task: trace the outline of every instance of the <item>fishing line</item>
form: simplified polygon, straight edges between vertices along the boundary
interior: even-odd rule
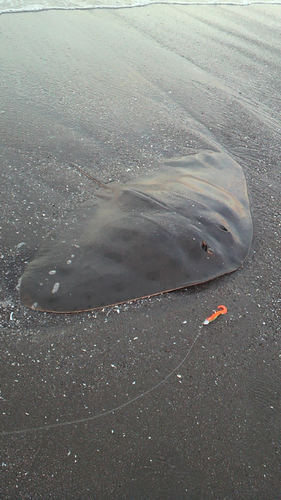
[[[199,339],[202,333],[203,324],[199,326],[198,332],[196,336],[188,350],[183,358],[180,362],[167,376],[154,386],[135,397],[124,403],[114,408],[95,415],[93,416],[64,422],[35,427],[12,431],[3,431],[2,436],[16,435],[47,430],[79,424],[89,422],[114,413],[124,408],[146,396],[157,389],[165,383],[183,364],[186,360]]]
[[[201,335],[203,326],[208,324],[213,321],[219,316],[227,313],[227,309],[224,305],[219,305],[216,311],[213,311],[213,314],[204,320],[203,324],[199,326],[197,335],[191,344],[185,355],[178,365],[163,379],[153,387],[145,391],[137,396],[122,404],[114,408],[95,415],[94,416],[53,424],[13,431],[3,431],[2,436],[23,434],[27,433],[53,429],[92,421],[102,417],[107,416],[116,412],[139,400],[157,389],[161,386],[181,367],[188,357],[190,353],[196,344]]]

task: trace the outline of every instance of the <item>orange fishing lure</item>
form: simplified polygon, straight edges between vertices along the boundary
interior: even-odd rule
[[[220,304],[215,312],[210,316],[204,320],[203,324],[206,325],[215,320],[218,316],[222,314],[226,314],[227,312],[227,308],[225,306],[221,305]]]

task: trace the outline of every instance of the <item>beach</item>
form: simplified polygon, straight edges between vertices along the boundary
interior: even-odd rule
[[[280,308],[281,178],[280,139],[281,5],[155,5],[123,9],[27,12],[1,15],[1,163],[1,293],[1,428],[2,468],[0,484],[1,499],[116,499],[144,500],[254,499],[277,500],[281,495],[280,452],[281,402],[280,375],[281,342]],[[44,239],[79,204],[97,196],[99,185],[80,173],[75,164],[102,183],[125,182],[159,170],[165,160],[207,150],[226,153],[242,167],[246,179],[254,229],[252,246],[242,269],[204,284],[118,306],[79,314],[41,313],[22,307],[19,300],[20,277]],[[202,323],[222,303],[229,312],[203,328]]]

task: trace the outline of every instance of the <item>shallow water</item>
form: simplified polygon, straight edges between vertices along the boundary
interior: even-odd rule
[[[157,1],[149,0],[141,0],[137,1],[133,0],[68,0],[43,0],[39,2],[36,0],[0,0],[0,13],[25,12],[33,11],[52,10],[95,9],[115,9],[137,7],[141,7],[156,4],[185,5],[240,5],[263,4],[280,4],[280,1],[265,0],[261,1],[257,0],[201,0],[197,1],[189,0],[185,1],[169,0]]]

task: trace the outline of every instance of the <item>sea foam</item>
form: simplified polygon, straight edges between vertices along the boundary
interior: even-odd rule
[[[48,10],[80,10],[103,9],[120,9],[136,7],[144,7],[144,6],[160,4],[193,6],[196,5],[235,5],[239,6],[256,4],[273,5],[281,5],[281,0],[239,0],[235,1],[229,0],[220,1],[214,0],[189,1],[165,0],[98,0],[41,0],[40,4],[37,0],[0,0],[0,14],[16,13],[21,12],[30,12]]]

